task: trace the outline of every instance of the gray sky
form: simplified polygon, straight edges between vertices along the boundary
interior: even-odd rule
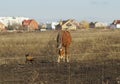
[[[96,21],[111,22],[115,19],[120,19],[120,10],[119,12],[120,4],[120,0],[0,0],[0,16],[21,16],[33,18],[41,22],[46,21],[55,21],[69,19],[69,18],[74,19],[79,21],[84,20],[92,21]]]

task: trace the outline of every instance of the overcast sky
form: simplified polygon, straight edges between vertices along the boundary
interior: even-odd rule
[[[61,20],[70,19],[68,18],[74,19],[80,21],[82,20],[95,21],[111,22],[115,19],[120,19],[120,0],[0,0],[0,16],[22,16],[36,19],[40,21],[52,21]]]

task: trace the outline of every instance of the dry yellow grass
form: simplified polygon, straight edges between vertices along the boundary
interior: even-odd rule
[[[120,37],[119,33],[120,35],[120,30],[118,29],[107,29],[109,30],[101,29],[91,29],[87,30],[83,30],[82,32],[82,29],[79,33],[80,34],[76,34],[79,32],[77,30],[77,33],[73,33],[75,34],[71,36],[73,36],[73,41],[74,41],[72,46],[72,50],[75,50],[73,51],[75,54],[79,54],[79,56],[77,55],[75,55],[76,58],[74,59],[81,60],[96,60],[100,61],[112,59],[120,59]]]
[[[87,29],[83,30],[71,31],[72,39],[72,43],[69,50],[70,51],[69,56],[70,54],[70,60],[73,61],[92,60],[97,60],[99,61],[113,59],[120,59],[120,30],[118,29],[110,29],[106,30],[102,29]],[[32,56],[36,56],[40,60],[56,61],[57,56],[56,47],[56,39],[57,31],[49,31],[45,32],[35,32],[17,33],[0,33],[0,57],[3,58],[24,58],[24,56],[26,53],[30,53]]]

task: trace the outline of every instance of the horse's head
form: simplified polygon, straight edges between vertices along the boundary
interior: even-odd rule
[[[65,52],[64,53],[64,48],[60,48],[59,50],[59,54],[60,56],[64,56]]]

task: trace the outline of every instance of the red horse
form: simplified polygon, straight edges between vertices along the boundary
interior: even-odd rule
[[[60,30],[57,36],[57,48],[59,49],[59,53],[58,60],[57,60],[59,64],[61,58],[62,60],[64,56],[64,51],[65,53],[65,62],[69,62],[68,51],[68,49],[71,43],[72,39],[70,32],[66,30]]]

